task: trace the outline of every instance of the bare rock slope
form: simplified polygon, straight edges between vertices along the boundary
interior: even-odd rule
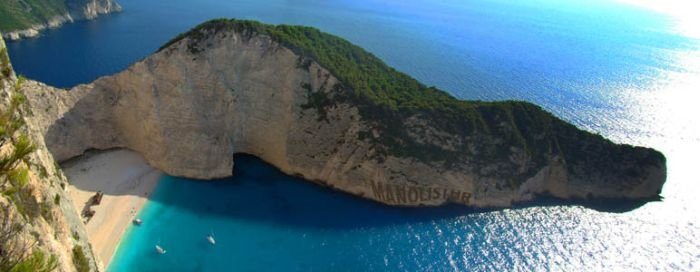
[[[67,91],[45,87],[26,94],[48,148],[56,159],[63,160],[82,154],[85,150],[123,147],[138,151],[153,166],[171,175],[205,179],[229,176],[235,169],[232,155],[239,152],[255,155],[288,173],[343,191],[392,205],[436,205],[453,202],[474,206],[507,206],[544,192],[562,198],[646,198],[658,195],[666,178],[665,157],[653,149],[615,144],[597,135],[582,131],[529,103],[512,101],[500,102],[460,101],[435,88],[429,88],[389,67],[372,55],[342,39],[307,27],[265,25],[251,21],[214,20],[178,37],[159,51],[122,72]]]

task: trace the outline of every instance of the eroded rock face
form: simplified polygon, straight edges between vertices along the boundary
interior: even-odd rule
[[[100,15],[112,13],[121,11],[122,7],[114,0],[88,0],[85,4],[79,5],[79,9],[73,12],[73,17],[81,19],[92,19],[96,18]]]
[[[234,169],[233,154],[239,152],[255,155],[288,173],[343,191],[392,205],[436,205],[452,202],[475,206],[508,206],[517,201],[530,200],[535,194],[548,193],[562,198],[609,197],[642,198],[657,195],[665,179],[665,164],[646,167],[639,176],[618,178],[606,172],[590,173],[572,170],[561,157],[552,154],[544,163],[536,164],[526,153],[514,147],[506,160],[497,164],[477,167],[467,160],[450,163],[425,161],[410,157],[387,154],[378,155],[377,143],[366,138],[385,137],[364,119],[356,105],[341,101],[322,109],[310,105],[310,95],[346,91],[336,87],[338,79],[318,63],[304,60],[266,35],[243,35],[234,31],[222,31],[198,42],[194,51],[186,37],[116,75],[101,78],[90,84],[78,86],[69,91],[59,90],[27,93],[48,147],[56,159],[63,160],[82,154],[87,149],[127,148],[137,151],[153,166],[171,175],[202,179],[230,176]],[[414,141],[431,144],[448,151],[460,146],[474,145],[473,139],[462,135],[450,134],[432,126],[429,117],[417,114],[404,119],[403,126]],[[506,180],[490,174],[507,166],[523,174],[534,173],[511,187]],[[631,162],[649,155],[641,148],[629,156]]]
[[[27,161],[20,166],[28,169],[28,182],[24,188],[32,192],[32,200],[17,204],[27,210],[32,210],[42,206],[42,215],[34,217],[30,216],[26,217],[21,216],[15,205],[9,204],[10,200],[5,194],[0,194],[0,206],[9,207],[11,224],[22,226],[21,239],[30,244],[32,251],[40,251],[57,257],[57,271],[75,271],[72,250],[77,246],[81,246],[92,271],[98,271],[98,265],[89,244],[86,230],[78,213],[71,201],[67,189],[68,181],[47,148],[43,137],[46,129],[55,119],[46,119],[49,115],[45,114],[35,115],[32,107],[26,107],[21,111],[26,123],[26,133],[32,143],[36,146],[36,150],[28,155]],[[9,63],[5,63],[5,59],[0,55],[0,105],[0,109],[6,109],[12,95],[17,79]],[[22,92],[40,96],[46,93],[58,93],[62,91],[33,81],[27,81],[22,86]],[[4,51],[5,43],[0,36],[0,54]],[[0,214],[1,218],[7,214]],[[6,143],[4,147],[10,145]]]

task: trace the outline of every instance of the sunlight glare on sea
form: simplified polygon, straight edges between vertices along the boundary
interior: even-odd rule
[[[676,31],[689,37],[700,38],[700,16],[698,16],[700,9],[700,2],[695,0],[666,0],[662,1],[654,0],[618,0],[619,2],[637,6],[647,9],[666,14],[672,18]]]

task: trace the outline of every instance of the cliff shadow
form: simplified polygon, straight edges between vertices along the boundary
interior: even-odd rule
[[[475,221],[487,221],[493,216],[483,216],[488,213],[500,213],[510,209],[527,209],[536,207],[581,206],[602,212],[622,213],[633,210],[645,204],[649,200],[635,201],[616,199],[564,200],[544,195],[528,202],[515,204],[512,208],[473,208],[454,204],[437,207],[394,207],[321,186],[297,177],[288,176],[273,166],[252,155],[234,154],[235,168],[232,177],[214,180],[195,180],[164,175],[152,168],[135,152],[125,149],[105,150],[88,150],[83,155],[62,162],[62,167],[73,172],[92,172],[78,180],[68,180],[71,184],[80,190],[92,192],[102,191],[106,195],[141,195],[165,206],[194,213],[200,217],[213,216],[260,222],[289,227],[345,229],[396,225],[459,219]],[[109,171],[95,171],[89,167],[103,168]],[[153,182],[144,188],[142,182]],[[109,181],[115,181],[122,184],[110,184]]]
[[[600,212],[613,213],[626,213],[637,209],[651,202],[655,202],[664,200],[661,196],[657,196],[643,199],[604,198],[576,199],[562,199],[546,194],[536,196],[538,197],[532,201],[516,204],[513,208],[547,207],[554,206],[580,206]]]
[[[496,209],[472,208],[454,204],[437,207],[393,207],[314,184],[303,179],[286,175],[274,167],[251,155],[235,154],[235,173],[231,178],[203,181],[167,176],[162,178],[158,187],[150,199],[165,206],[189,211],[201,218],[212,217],[235,218],[239,220],[258,222],[279,226],[306,228],[347,229],[438,222],[444,220],[469,220],[469,224],[481,222],[489,222],[493,217],[483,215],[493,212],[495,217],[509,209]],[[534,201],[515,205],[512,209],[528,209],[533,207],[554,206],[582,206],[604,212],[623,212],[634,209],[646,202],[626,202],[619,200],[579,201],[562,200],[547,196],[543,196]]]
[[[235,167],[232,177],[221,179],[205,181],[168,176],[164,176],[150,200],[177,209],[185,209],[201,217],[209,216],[233,218],[240,220],[261,222],[288,227],[345,229],[350,228],[369,227],[424,222],[457,217],[477,212],[479,210],[458,205],[449,205],[441,207],[392,207],[312,183],[303,179],[286,175],[273,166],[252,155],[238,154],[234,155]]]

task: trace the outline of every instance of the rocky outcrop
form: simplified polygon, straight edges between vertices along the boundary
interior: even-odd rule
[[[119,73],[66,91],[37,84],[27,96],[36,117],[33,121],[54,157],[61,161],[79,155],[89,149],[127,148],[137,151],[153,166],[171,175],[203,179],[230,176],[235,169],[232,154],[238,153],[252,154],[274,165],[283,171],[332,188],[392,205],[438,205],[451,202],[474,206],[508,206],[515,202],[528,200],[539,194],[549,194],[563,198],[646,198],[658,195],[666,177],[665,158],[653,149],[614,144],[596,135],[581,131],[533,105],[520,102],[487,103],[448,101],[475,111],[484,128],[480,130],[441,119],[442,111],[420,110],[393,110],[360,98],[347,99],[357,92],[311,55],[303,55],[304,49],[290,46],[273,31],[265,32],[262,27],[272,27],[233,21],[226,25],[205,25],[176,39],[160,51]],[[324,36],[316,30],[306,28],[298,32]]]
[[[42,31],[48,28],[56,28],[66,23],[70,23],[79,20],[89,20],[97,18],[100,15],[121,11],[122,7],[114,0],[65,0],[61,9],[54,10],[55,15],[47,18],[33,18],[34,23],[25,28],[8,30],[1,35],[6,39],[11,40],[18,40],[24,38],[29,38],[36,37]],[[31,11],[31,5],[26,5],[22,7],[28,9]],[[53,7],[55,4],[45,6]],[[39,5],[42,4],[39,0]]]
[[[9,216],[5,213],[0,214],[2,220],[10,219],[13,226],[23,226],[21,231],[17,238],[30,246],[32,252],[39,251],[53,255],[57,258],[59,271],[75,271],[73,249],[77,247],[81,248],[91,270],[96,272],[97,268],[88,240],[87,233],[80,217],[70,200],[67,190],[68,181],[44,143],[43,133],[46,128],[38,126],[36,120],[39,120],[31,108],[26,107],[21,111],[26,123],[26,133],[36,147],[35,151],[30,154],[22,166],[28,168],[28,183],[20,190],[27,194],[20,203],[10,204],[12,200],[9,194],[0,194],[0,206],[9,208]],[[3,40],[0,36],[0,109],[6,110],[13,88],[18,79],[12,70],[5,52],[5,45]],[[55,92],[53,88],[28,80],[23,86],[22,91],[32,93]],[[4,184],[0,184],[0,189],[4,189]]]

